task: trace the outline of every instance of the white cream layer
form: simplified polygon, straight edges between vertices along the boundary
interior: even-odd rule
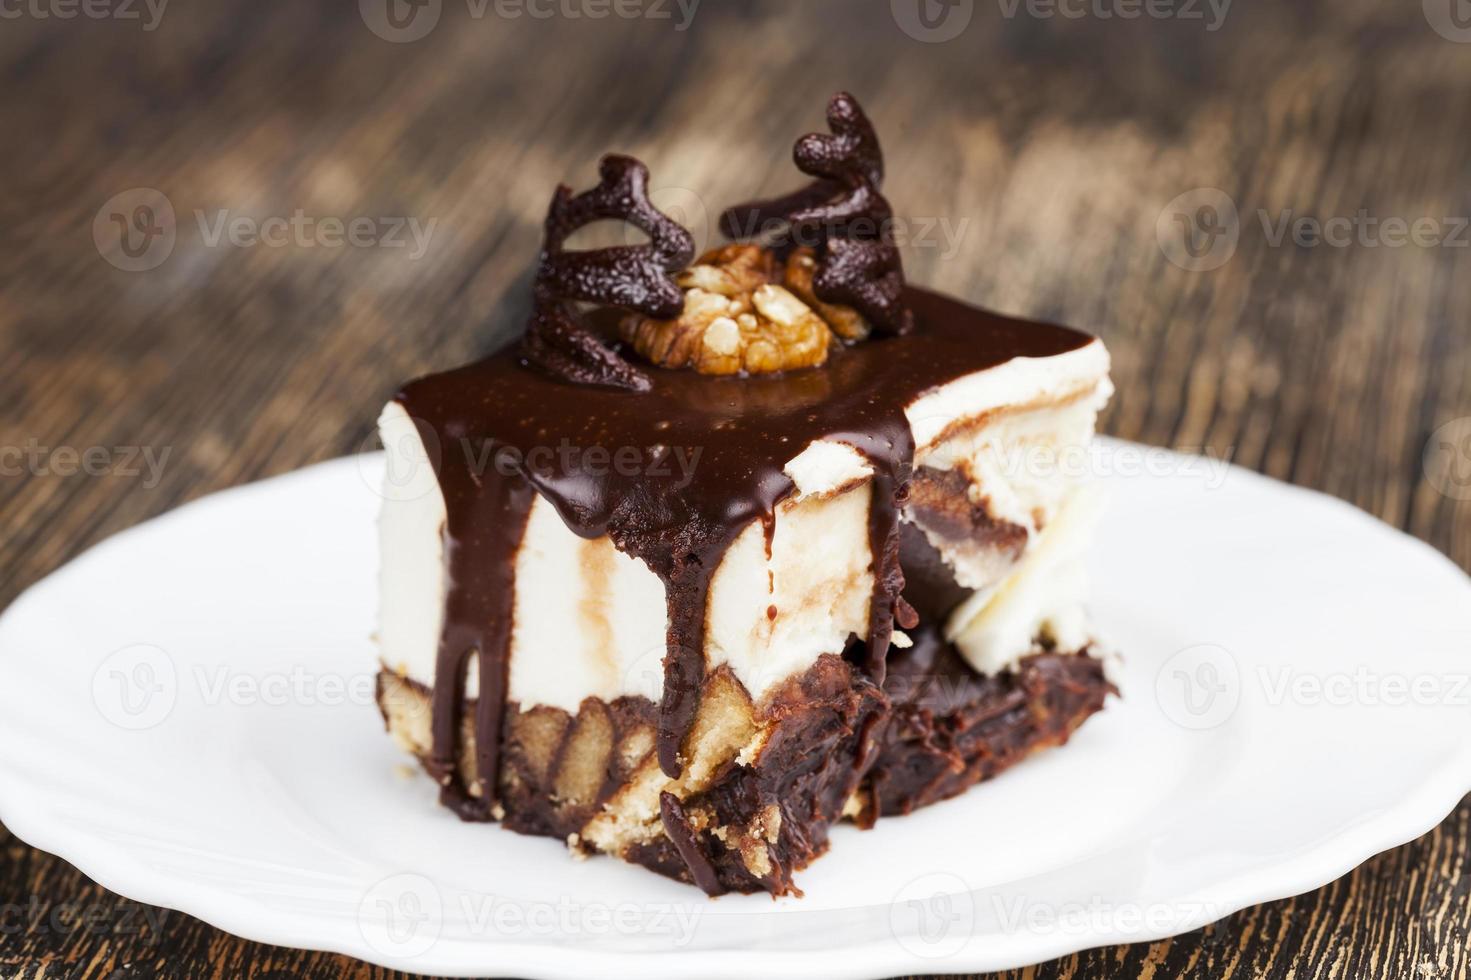
[[[1085,607],[1088,597],[1088,582],[1083,560],[1101,509],[1101,495],[1096,487],[1084,485],[1074,488],[1013,569],[996,584],[977,591],[954,610],[946,624],[945,634],[979,673],[990,674],[1015,668],[1019,659],[1033,649],[1036,639],[1045,638],[1061,651],[1070,652],[1086,647],[1091,641]]]
[[[867,527],[872,467],[855,449],[839,443],[818,440],[786,464],[796,491],[778,506],[769,558],[759,521],[746,528],[727,552],[711,583],[705,655],[710,668],[727,663],[756,699],[824,654],[841,650],[849,634],[865,637],[873,578]],[[588,542],[570,531],[547,500],[535,500],[516,562],[509,697],[525,708],[542,704],[575,712],[583,699],[639,695],[658,700],[662,687],[666,609],[662,583],[642,561],[620,553],[606,537]],[[917,445],[916,464],[945,470],[957,466],[979,480],[968,492],[1033,533],[1028,556],[1048,537],[1043,532],[1077,480],[1060,467],[1038,467],[999,452],[1009,445],[1053,445],[1083,449],[1091,436],[1094,416],[1110,394],[1107,353],[1100,341],[1052,358],[1018,358],[947,384],[921,397],[906,411]],[[380,650],[385,665],[423,684],[432,685],[446,586],[443,534],[446,507],[416,428],[400,404],[389,403],[378,422],[388,458],[380,527]],[[990,590],[990,604],[966,603],[949,624],[962,651],[980,671],[1008,665],[1030,648],[1036,631],[992,628],[1000,622],[1062,628],[1077,589],[1045,572],[1035,572],[1016,588],[997,585],[1014,570],[967,544],[935,540],[963,586]],[[958,622],[960,612],[990,610],[973,630]],[[472,667],[467,692],[479,690]]]

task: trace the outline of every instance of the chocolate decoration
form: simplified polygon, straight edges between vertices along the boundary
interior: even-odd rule
[[[820,259],[813,283],[815,294],[825,302],[852,307],[882,332],[904,334],[913,328],[913,315],[903,304],[902,297],[905,284],[899,251],[892,242],[885,240],[862,240],[834,238],[828,240],[824,256]]]
[[[539,288],[561,298],[622,307],[659,319],[677,317],[683,308],[683,293],[670,275],[686,267],[694,257],[694,240],[688,231],[656,208],[648,198],[648,170],[638,159],[611,153],[602,159],[599,169],[601,182],[596,188],[575,196],[567,185],[559,186],[553,197],[545,223],[545,240],[536,280]],[[570,252],[562,250],[566,240],[575,231],[600,219],[627,222],[650,235],[650,243]]]
[[[522,356],[554,377],[575,384],[638,391],[648,390],[648,377],[609,348],[581,323],[574,301],[612,305],[661,318],[678,316],[683,307],[683,292],[670,275],[687,266],[694,256],[694,239],[682,226],[658,210],[648,197],[648,171],[644,164],[631,157],[609,154],[600,163],[600,185],[575,197],[570,187],[560,184],[553,196],[544,225],[544,241],[534,287],[534,310],[522,343]],[[570,252],[563,249],[566,241],[576,230],[599,220],[623,221],[649,234],[650,243]]]
[[[909,288],[904,300],[914,311],[917,330],[905,337],[877,337],[839,352],[820,370],[727,379],[651,367],[648,390],[636,398],[604,386],[563,384],[526,365],[514,347],[467,367],[412,382],[397,397],[410,416],[428,426],[443,449],[435,463],[449,516],[444,532],[450,584],[434,699],[435,767],[449,797],[474,801],[456,809],[469,820],[492,816],[499,778],[494,746],[500,739],[509,644],[514,561],[533,491],[548,499],[574,534],[591,539],[607,534],[621,551],[643,560],[665,585],[668,608],[665,688],[659,714],[659,760],[668,774],[681,772],[679,752],[698,703],[704,664],[705,605],[711,580],[729,544],[753,521],[770,521],[777,505],[794,487],[783,466],[815,439],[847,441],[868,458],[874,471],[870,529],[877,564],[865,663],[881,676],[904,573],[899,569],[898,517],[915,453],[904,408],[924,393],[966,374],[1021,357],[1050,357],[1082,347],[1092,338],[1068,328],[1005,318],[928,291]],[[478,656],[484,692],[476,723],[480,797],[451,787],[463,709],[461,670],[471,652]],[[637,467],[592,466],[588,449],[637,451]],[[604,310],[589,319],[595,329],[619,313]]]
[[[551,300],[542,300],[532,314],[532,322],[521,341],[521,352],[527,361],[541,368],[554,377],[571,383],[618,388],[633,391],[647,391],[650,385],[647,374],[627,362],[576,321],[576,315],[564,304]]]
[[[885,169],[875,129],[851,93],[839,92],[830,101],[826,115],[831,134],[806,134],[794,145],[794,161],[801,171],[818,179],[803,189],[775,199],[745,203],[726,210],[719,221],[724,234],[735,239],[756,238],[776,224],[786,226],[778,240],[784,245],[814,244],[819,268],[814,278],[814,292],[824,302],[853,307],[881,333],[902,334],[913,328],[913,315],[903,302],[905,286],[900,255],[892,237],[893,210],[880,191]]]

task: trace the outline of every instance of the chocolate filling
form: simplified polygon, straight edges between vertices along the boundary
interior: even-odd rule
[[[951,613],[971,592],[957,582],[953,571],[939,550],[934,546],[921,528],[912,523],[902,523],[900,534],[900,561],[905,577],[904,597],[915,610],[920,620],[926,623],[943,624]]]
[[[915,524],[946,539],[953,541],[970,541],[979,546],[1008,554],[1013,561],[1020,558],[1028,541],[1028,532],[1026,528],[993,516],[988,501],[975,503],[968,499],[973,480],[961,469],[939,470],[923,467],[915,475],[912,491],[911,509]]]
[[[1102,708],[1108,695],[1119,693],[1107,679],[1102,661],[1085,652],[1038,652],[1023,658],[1014,671],[982,676],[971,669],[954,646],[945,642],[936,628],[926,627],[912,633],[914,645],[894,656],[884,691],[892,705],[877,740],[877,757],[866,771],[858,823],[868,827],[881,816],[901,814],[958,795],[976,783],[991,778],[1039,749],[1064,744],[1081,723]]]

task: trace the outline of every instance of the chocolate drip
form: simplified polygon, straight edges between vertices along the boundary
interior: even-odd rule
[[[712,554],[702,558],[693,555],[687,556],[682,568],[673,575],[664,578],[668,619],[666,654],[663,662],[664,680],[657,730],[657,757],[662,771],[672,778],[679,777],[683,768],[680,752],[685,736],[691,728],[696,716],[705,675],[704,639],[709,587],[718,555]]]
[[[905,487],[893,471],[876,471],[872,484],[869,525],[870,551],[873,557],[873,571],[874,583],[870,606],[866,669],[876,684],[883,684],[886,658],[892,638],[896,606],[904,585],[903,571],[899,563],[899,498]]]
[[[873,471],[868,524],[869,544],[873,562],[873,588],[871,596],[865,667],[875,684],[883,684],[885,659],[891,643],[896,611],[905,582],[900,562],[900,515],[907,496],[915,446],[907,419],[901,410],[894,415],[874,420],[874,428],[832,433],[824,437],[850,445],[868,460]]]
[[[443,531],[448,582],[445,616],[437,657],[432,720],[432,750],[425,764],[441,786],[441,801],[467,820],[491,820],[495,815],[499,785],[501,732],[508,685],[509,650],[514,604],[514,560],[534,495],[527,481],[511,476],[468,486],[449,478],[440,470],[449,518]],[[472,656],[478,665],[479,685],[475,724],[476,765],[474,782],[467,785],[457,773],[467,672]]]
[[[567,386],[525,366],[515,348],[461,369],[413,382],[398,396],[410,416],[427,424],[443,451],[436,467],[449,515],[445,534],[451,581],[435,696],[435,761],[441,779],[453,779],[451,743],[460,726],[463,659],[477,649],[483,677],[476,753],[484,757],[473,815],[487,812],[494,793],[494,744],[498,739],[511,620],[511,571],[533,491],[552,503],[570,530],[587,539],[608,534],[621,551],[642,560],[666,585],[669,621],[659,752],[661,766],[673,776],[680,771],[678,755],[698,703],[698,684],[704,673],[705,617],[710,581],[730,543],[753,521],[768,522],[793,487],[784,465],[816,439],[850,443],[871,461],[875,472],[869,531],[876,562],[866,666],[880,675],[904,578],[898,561],[898,520],[915,453],[904,409],[924,393],[961,376],[1019,357],[1049,357],[1081,347],[1091,338],[1071,329],[1004,318],[926,291],[909,288],[904,299],[915,314],[917,329],[906,337],[883,336],[837,352],[821,370],[725,379],[651,367],[648,391],[634,399],[619,390],[589,385]],[[608,310],[589,318],[595,328],[618,313]]]
[[[679,800],[671,792],[662,792],[660,798],[661,820],[667,836],[674,845],[695,883],[709,896],[722,895],[727,889],[723,886],[713,865],[695,839],[694,832]]]

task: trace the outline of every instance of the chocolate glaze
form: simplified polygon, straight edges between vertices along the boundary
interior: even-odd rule
[[[505,695],[516,551],[534,491],[553,504],[571,531],[587,539],[608,535],[619,549],[644,561],[666,585],[668,623],[658,749],[661,766],[672,777],[681,771],[680,749],[694,716],[704,675],[705,608],[711,579],[730,542],[754,519],[770,523],[777,504],[794,489],[782,467],[815,439],[833,439],[851,444],[871,462],[874,472],[870,533],[877,565],[865,664],[880,681],[903,577],[899,557],[899,517],[915,451],[903,408],[934,387],[1019,356],[1049,357],[1085,346],[1090,336],[1067,328],[1001,317],[925,290],[907,289],[916,329],[835,351],[821,370],[725,379],[650,367],[648,390],[640,392],[568,383],[528,366],[517,349],[508,349],[470,366],[414,381],[397,398],[439,451],[434,463],[449,515],[444,532],[450,586],[435,686],[433,763],[450,802],[466,818],[485,819],[493,814],[498,778],[497,752]],[[453,782],[465,666],[472,654],[479,658],[482,691],[476,726],[478,796]],[[606,334],[616,310],[588,322]]]
[[[437,704],[432,714],[432,751],[425,765],[440,784],[442,802],[466,819],[490,820],[496,803],[502,723],[507,691],[509,661],[507,656],[513,619],[514,583],[507,561],[498,556],[516,553],[534,494],[527,481],[515,475],[470,485],[443,483],[448,517],[444,535],[449,576],[443,632],[437,656],[435,682]],[[478,662],[480,690],[475,717],[477,786],[465,786],[457,779],[458,739],[463,708],[442,708],[441,704],[463,705],[468,667],[472,657]]]
[[[695,884],[710,896],[719,895],[725,891],[713,864],[700,845],[678,798],[672,793],[665,791],[660,796],[661,821],[668,839],[673,843]]]

